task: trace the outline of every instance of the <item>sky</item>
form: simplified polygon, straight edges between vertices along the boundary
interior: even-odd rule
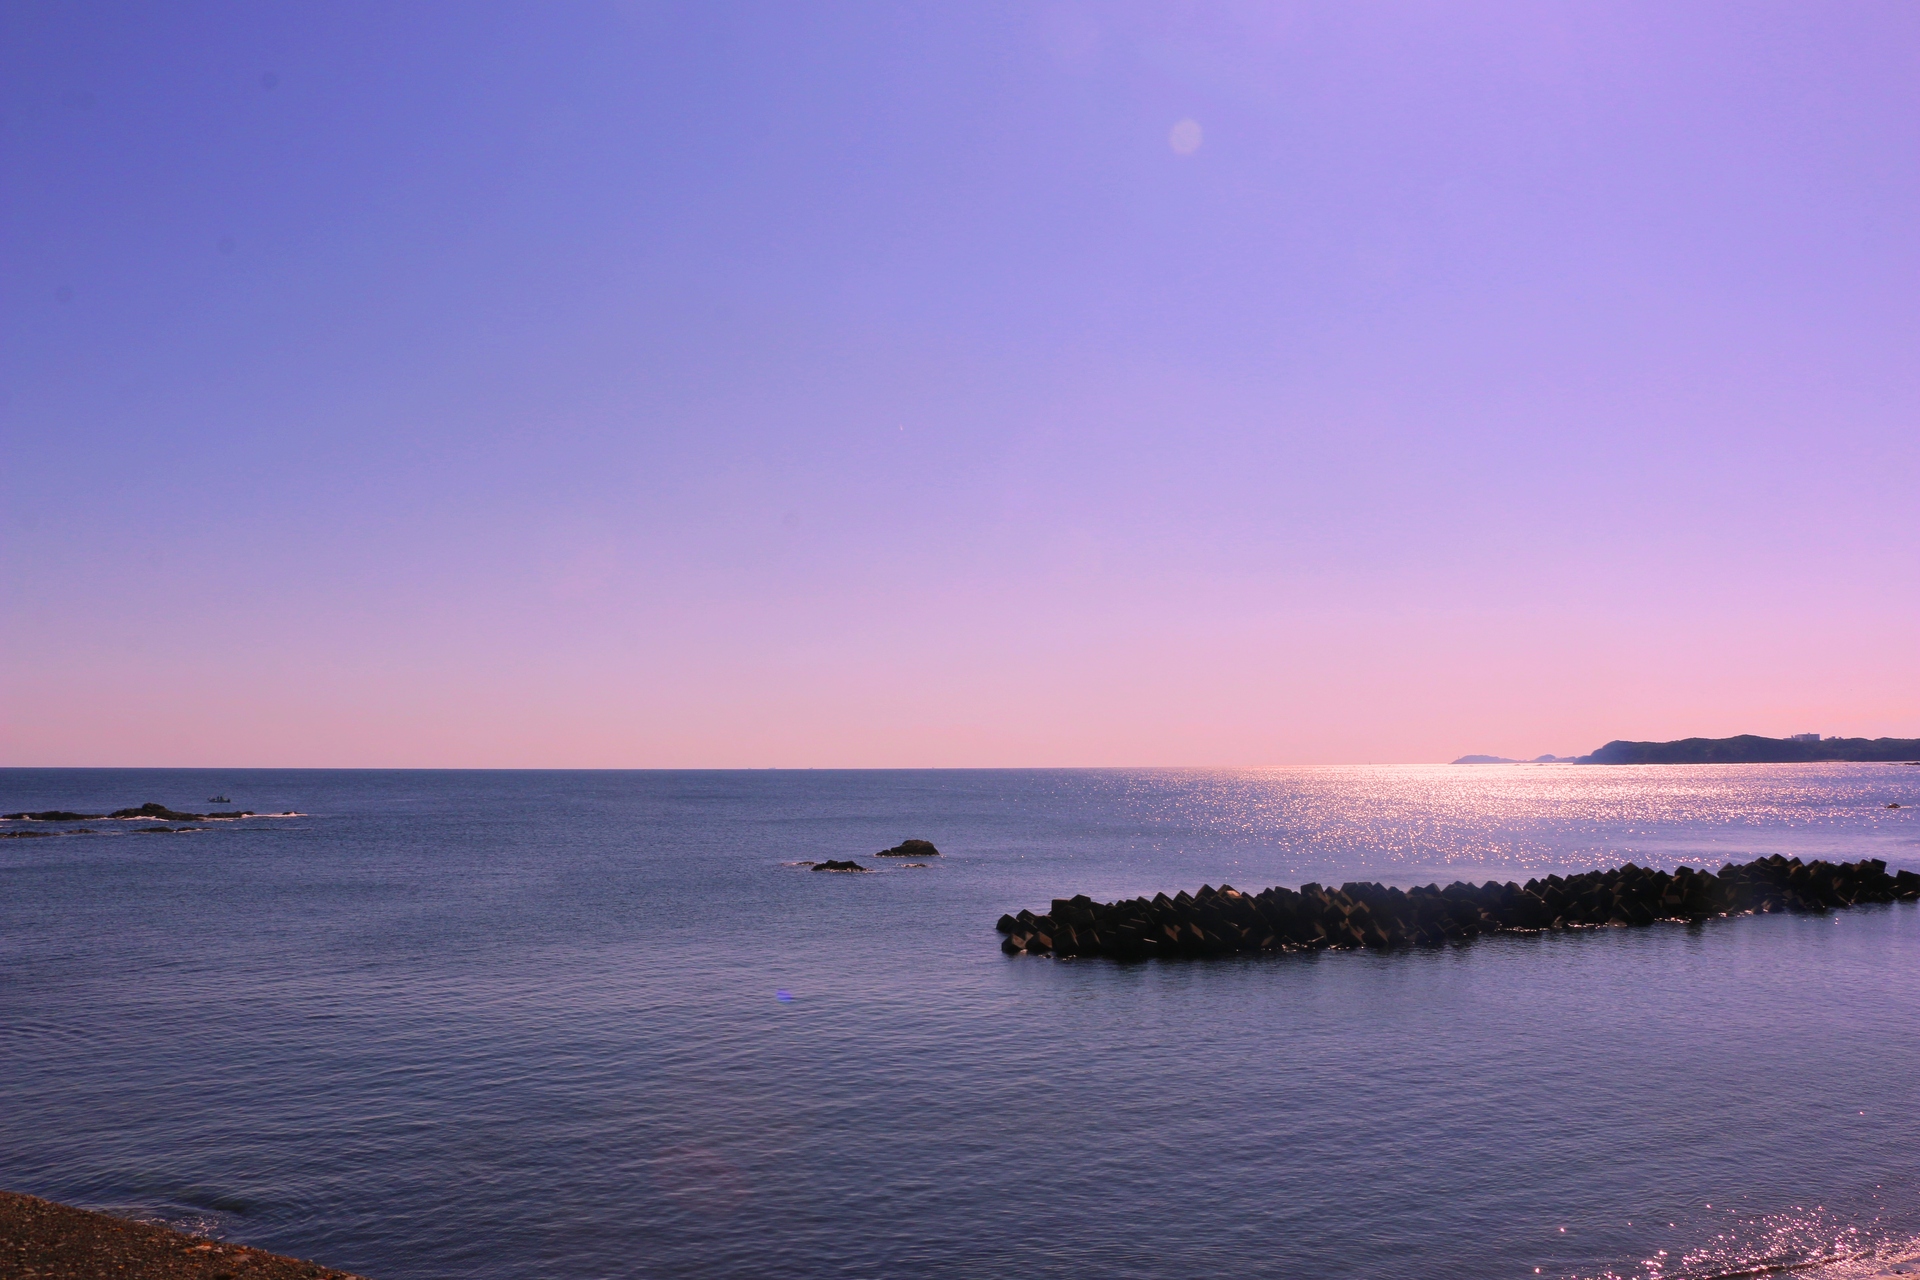
[[[851,767],[1344,764],[1586,752],[1606,741],[1741,733],[1920,734],[1920,8],[1905,3],[991,4],[6,3],[0,22],[0,765],[445,767]]]

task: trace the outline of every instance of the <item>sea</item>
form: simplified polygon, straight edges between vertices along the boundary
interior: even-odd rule
[[[1125,962],[1003,955],[996,918],[1081,892],[1102,900],[1212,886],[1505,881],[1620,864],[1710,867],[1774,853],[1920,867],[1920,766],[1830,764],[1648,767],[1549,765],[1177,770],[578,772],[0,770],[0,809],[102,812],[152,801],[198,813],[217,795],[266,816],[160,833],[141,821],[0,825],[0,1187],[240,1241],[384,1280],[546,1277],[1318,1277],[1847,1277],[1920,1266],[1920,906],[1480,939],[1433,949]],[[913,836],[938,846],[924,867],[868,856]],[[814,873],[804,862],[857,859],[872,873]]]

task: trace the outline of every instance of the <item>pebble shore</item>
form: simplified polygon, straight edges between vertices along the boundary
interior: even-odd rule
[[[126,1220],[17,1193],[0,1191],[0,1275],[38,1280],[101,1280],[102,1276],[138,1280],[363,1280],[346,1272],[236,1244],[211,1240],[151,1224]]]

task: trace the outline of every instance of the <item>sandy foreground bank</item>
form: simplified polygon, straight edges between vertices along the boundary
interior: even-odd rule
[[[158,1226],[121,1219],[20,1194],[0,1191],[0,1276],[56,1280],[99,1280],[102,1276],[134,1280],[360,1280],[347,1273],[231,1243],[212,1241]]]

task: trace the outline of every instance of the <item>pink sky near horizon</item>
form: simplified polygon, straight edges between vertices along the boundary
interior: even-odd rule
[[[0,766],[877,767],[1335,764],[1586,753],[1607,740],[1792,733],[1920,737],[1920,429],[1920,16],[1896,4],[1817,12],[1786,6],[1097,6],[1067,3],[962,12],[613,4],[564,11],[209,7],[108,21],[85,5],[7,17],[0,136],[17,196],[0,215],[0,410],[5,446]]]

